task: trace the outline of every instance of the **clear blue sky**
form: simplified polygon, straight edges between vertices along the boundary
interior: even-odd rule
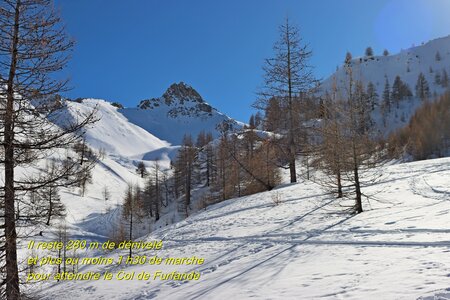
[[[272,57],[272,46],[277,37],[278,26],[287,15],[300,29],[304,39],[313,51],[312,63],[319,78],[328,77],[343,60],[347,50],[355,57],[363,54],[366,47],[370,45],[378,55],[386,48],[392,53],[434,38],[450,34],[450,0],[313,0],[309,1],[291,0],[126,0],[56,0],[68,32],[77,42],[70,65],[65,71],[71,79],[72,90],[65,95],[72,97],[95,97],[120,102],[129,107],[134,107],[142,99],[160,96],[171,83],[183,81],[193,86],[207,102],[230,116],[246,122],[253,111],[250,106],[256,97],[255,92],[262,82],[262,66],[264,58]]]

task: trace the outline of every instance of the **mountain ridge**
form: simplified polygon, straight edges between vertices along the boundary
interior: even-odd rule
[[[450,84],[448,77],[450,73],[450,36],[443,37],[431,40],[419,46],[415,46],[392,55],[372,56],[364,56],[352,58],[349,64],[352,70],[352,79],[354,83],[361,82],[364,90],[368,89],[369,83],[373,84],[376,96],[371,114],[378,132],[385,136],[397,129],[407,125],[410,119],[425,100],[416,95],[416,86],[419,76],[423,75],[429,88],[429,95],[426,100],[432,101],[449,90]],[[335,85],[338,92],[337,96],[345,99],[348,89],[348,82],[349,78],[347,74],[345,64],[341,64],[337,70],[323,81],[318,92],[318,96],[325,96],[332,93]],[[400,78],[402,85],[407,87],[414,94],[403,98],[394,105],[392,97],[394,84],[397,76]],[[389,85],[390,107],[387,113],[383,108],[384,94],[386,88],[386,81]]]
[[[184,135],[189,134],[195,139],[198,134],[202,131],[211,132],[214,137],[218,137],[221,133],[224,123],[229,130],[242,128],[244,124],[231,118],[220,112],[205,101],[197,91],[189,85],[183,82],[171,84],[161,97],[142,100],[135,108],[124,108],[117,110],[121,113],[132,123],[165,140],[175,145],[182,142]]]
[[[359,80],[367,85],[370,81],[376,86],[379,96],[384,88],[385,76],[386,75],[391,85],[397,75],[413,89],[414,89],[418,75],[422,72],[430,84],[430,90],[442,93],[444,89],[440,88],[438,84],[434,84],[434,80],[435,72],[440,71],[444,68],[448,73],[450,68],[450,35],[438,38],[429,41],[421,45],[402,50],[398,53],[389,55],[367,56],[354,57],[351,61],[351,65],[353,69],[354,81]],[[344,81],[345,73],[344,63],[321,83],[321,91],[331,91],[333,83],[335,79],[339,88]],[[435,59],[438,52],[440,56],[440,60]]]
[[[166,141],[173,145],[181,145],[184,135],[191,135],[194,140],[201,131],[210,132],[216,139],[220,134],[224,127],[230,130],[243,128],[244,123],[233,119],[225,114],[219,111],[204,100],[200,94],[191,86],[183,82],[179,82],[170,85],[161,97],[141,100],[136,107],[125,107],[121,104],[117,102],[112,102],[103,99],[85,98],[79,98],[69,101],[70,104],[86,106],[86,104],[92,108],[92,101],[104,104],[109,104],[115,108],[119,114],[126,118],[130,123],[141,128],[161,140]],[[111,108],[106,109],[111,113]]]

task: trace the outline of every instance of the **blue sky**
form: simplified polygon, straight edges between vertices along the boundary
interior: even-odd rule
[[[351,51],[354,57],[363,54],[366,47],[370,45],[378,55],[386,48],[392,53],[429,40],[450,34],[450,0],[317,0],[313,1],[287,0],[122,0],[55,0],[69,33],[77,42],[71,62],[65,72],[70,78],[73,89],[65,95],[71,97],[91,97],[117,101],[129,107],[135,107],[140,100],[160,96],[171,83],[183,81],[193,86],[207,102],[230,116],[246,122],[253,111],[250,106],[256,98],[255,92],[262,82],[262,66],[264,58],[273,56],[272,47],[277,37],[278,26],[286,16],[299,27],[304,40],[314,52],[311,61],[318,78],[324,78],[331,74],[342,61],[347,51]]]

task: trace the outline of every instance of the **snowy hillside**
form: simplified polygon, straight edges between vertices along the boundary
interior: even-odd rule
[[[377,95],[373,111],[371,115],[380,134],[387,134],[406,125],[414,113],[423,103],[423,99],[418,98],[416,94],[416,86],[419,74],[423,74],[429,87],[430,99],[435,99],[434,95],[442,95],[449,87],[448,76],[450,72],[450,36],[433,40],[423,45],[404,50],[397,54],[385,56],[358,57],[351,60],[352,74],[353,81],[362,81],[364,89],[368,88],[369,83],[372,83]],[[391,107],[388,112],[384,111],[383,116],[383,105],[384,93],[387,79],[392,99],[393,84],[398,75],[402,82],[407,85],[413,96],[399,102],[398,107],[391,102]],[[336,71],[322,83],[320,93],[332,92],[334,84],[340,92],[338,96],[345,97],[348,90],[348,78],[345,67],[341,66]]]
[[[118,110],[132,123],[138,125],[159,138],[167,141],[175,145],[181,144],[184,134],[191,134],[194,140],[200,131],[211,132],[216,138],[219,134],[219,126],[224,122],[232,128],[241,128],[243,124],[232,119],[221,113],[204,101],[200,95],[191,87],[182,82],[176,84],[172,84],[160,98],[154,98],[141,101],[137,108],[126,108]]]
[[[61,191],[62,201],[65,205],[68,213],[67,221],[71,224],[83,222],[87,219],[97,218],[103,219],[102,214],[117,207],[123,200],[123,196],[128,184],[137,184],[142,186],[144,181],[136,171],[138,163],[142,162],[150,169],[156,159],[162,169],[168,169],[172,158],[176,154],[177,146],[171,146],[168,142],[161,140],[140,127],[129,122],[118,110],[107,101],[96,99],[84,99],[80,102],[66,101],[67,108],[63,112],[65,119],[81,119],[96,107],[98,121],[85,129],[86,144],[96,152],[104,151],[104,156],[100,158],[92,173],[92,181],[87,186],[87,190],[84,196],[80,195],[78,188],[66,188]],[[103,194],[106,187],[110,193],[109,199],[105,202]],[[107,235],[110,229],[106,228],[97,231]],[[114,210],[110,215],[117,215]]]
[[[81,103],[75,102],[67,101],[70,113],[73,117],[85,115],[95,107],[98,109],[97,115],[98,121],[93,125],[86,129],[86,139],[89,145],[96,149],[102,149],[109,153],[119,154],[128,157],[143,155],[148,152],[163,148],[168,148],[170,144],[159,139],[145,130],[129,122],[122,114],[118,112],[116,107],[103,100],[95,99],[83,99]]]
[[[162,239],[165,243],[162,251],[138,251],[142,255],[165,257],[173,256],[188,257],[195,256],[205,258],[205,263],[198,266],[181,266],[175,267],[146,265],[125,267],[126,271],[147,271],[153,274],[156,270],[189,272],[195,270],[201,273],[199,281],[143,281],[137,280],[127,281],[126,288],[116,280],[66,282],[42,287],[41,299],[271,299],[418,299],[450,299],[450,225],[448,216],[450,211],[450,158],[387,166],[383,169],[386,176],[382,182],[368,188],[366,192],[377,192],[377,201],[364,202],[366,212],[356,215],[350,215],[327,193],[318,185],[309,181],[281,187],[272,191],[241,198],[229,200],[211,207],[181,222],[159,230],[146,237],[145,240]],[[79,272],[107,270],[116,273],[124,267],[112,265],[107,267],[91,266],[81,268]],[[116,258],[120,255],[126,255],[126,251],[115,251],[109,255],[101,251],[97,255]],[[277,206],[273,200],[275,196],[282,200]]]
[[[450,36],[448,36],[430,41],[423,45],[404,50],[397,54],[387,56],[357,57],[352,60],[353,76],[355,80],[359,80],[363,82],[366,87],[370,81],[374,84],[379,95],[382,95],[386,76],[392,86],[396,76],[400,76],[403,81],[414,91],[419,73],[423,73],[430,86],[431,93],[435,92],[441,94],[445,89],[440,85],[435,83],[435,76],[437,72],[441,73],[444,69],[448,74],[450,71]],[[346,77],[345,69],[342,65],[338,70],[324,81],[322,85],[322,90],[326,91],[331,89],[335,79],[337,84],[345,89],[342,85]],[[436,59],[436,53],[439,53],[440,59]]]

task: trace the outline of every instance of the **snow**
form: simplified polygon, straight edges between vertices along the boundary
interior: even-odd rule
[[[178,148],[171,146],[168,142],[161,140],[140,127],[131,123],[113,106],[109,102],[99,99],[83,99],[81,103],[72,101],[65,101],[66,107],[62,112],[63,120],[57,120],[68,122],[75,120],[80,120],[94,109],[98,110],[96,114],[98,121],[85,129],[85,137],[87,145],[92,148],[95,152],[104,151],[104,155],[92,171],[93,182],[87,185],[87,192],[81,197],[79,188],[65,188],[61,190],[61,199],[67,210],[67,221],[70,226],[77,223],[114,209],[121,203],[128,184],[134,184],[143,185],[143,181],[136,172],[136,167],[139,161],[144,161],[147,167],[151,167],[153,161],[158,160],[163,169],[168,168],[172,157]],[[109,200],[105,201],[102,193],[106,186],[110,194]],[[106,234],[110,230],[106,229],[101,233]],[[71,157],[76,157],[76,153],[71,153]],[[149,157],[148,153],[155,153]]]
[[[166,117],[170,108],[162,106],[160,107],[151,109],[129,108],[121,109],[120,111],[130,122],[139,126],[148,131],[153,133],[160,138],[168,141],[178,146],[182,142],[184,134],[190,134],[194,140],[201,131],[210,132],[216,137],[220,134],[219,133],[216,126],[224,121],[231,121],[228,117],[215,111],[214,110],[212,116],[201,118],[189,116],[179,116],[175,118]]]
[[[96,149],[103,149],[110,153],[118,153],[121,155],[130,157],[142,155],[150,151],[159,149],[171,145],[169,143],[159,139],[145,130],[129,122],[116,108],[106,101],[98,99],[83,99],[83,103],[71,102],[67,101],[71,114],[85,115],[97,106],[98,111],[97,115],[99,120],[86,131],[86,138],[90,146]]]
[[[186,257],[195,256],[205,258],[205,264],[198,266],[109,266],[103,267],[93,266],[83,267],[80,271],[109,271],[116,273],[122,269],[138,272],[173,271],[199,271],[202,277],[197,281],[103,281],[67,282],[42,286],[42,299],[297,299],[413,299],[421,297],[425,299],[450,299],[450,224],[447,219],[450,212],[450,158],[384,166],[384,180],[364,190],[369,194],[377,192],[377,201],[364,202],[365,213],[354,215],[347,214],[335,199],[314,182],[306,181],[296,184],[286,184],[272,191],[226,201],[210,207],[180,222],[158,230],[142,239],[147,241],[162,239],[165,243],[162,251],[138,251],[142,255],[165,257]],[[116,258],[127,253],[123,250],[107,254],[103,252],[96,255]],[[281,204],[275,205],[271,198],[276,193],[283,199]]]
[[[435,77],[436,72],[441,72],[444,68],[449,74],[450,68],[450,36],[432,40],[423,45],[404,50],[397,54],[387,56],[357,57],[352,60],[353,76],[355,80],[361,80],[366,86],[370,81],[374,84],[379,95],[382,95],[385,82],[385,76],[387,76],[391,87],[397,75],[401,77],[402,81],[408,84],[413,94],[419,73],[423,73],[430,86],[431,94],[435,91],[439,94],[443,92],[443,88],[435,83]],[[323,82],[322,86],[323,90],[331,90],[333,82],[333,78],[336,78],[338,86],[342,83],[345,77],[345,69],[342,65],[338,70]],[[438,62],[435,58],[438,51],[442,59]],[[430,66],[434,72],[430,73]]]
[[[137,174],[136,169],[139,162],[143,161],[147,168],[151,168],[156,159],[162,170],[169,169],[170,161],[175,155],[178,147],[172,146],[167,142],[159,139],[145,130],[131,123],[113,106],[109,102],[99,99],[83,99],[81,103],[72,101],[65,101],[66,106],[54,121],[58,124],[62,122],[71,122],[77,120],[81,120],[95,108],[98,121],[94,124],[85,128],[85,136],[87,145],[97,153],[103,150],[104,156],[100,158],[92,171],[92,183],[88,183],[85,195],[81,195],[81,189],[76,187],[64,188],[60,190],[61,200],[65,206],[67,211],[66,221],[73,235],[81,236],[86,235],[98,238],[105,238],[111,235],[114,228],[109,223],[118,221],[122,215],[118,206],[122,203],[124,194],[129,184],[143,186],[145,181]],[[68,156],[75,159],[78,155],[69,149],[67,155],[64,149],[58,149],[51,157],[58,159]],[[30,174],[36,171],[39,166],[45,166],[47,159],[39,163],[36,167],[18,168],[17,174]],[[39,228],[35,232],[43,230],[51,235],[54,228]],[[106,187],[110,195],[106,202],[103,193]]]
[[[442,74],[443,69],[450,75],[450,36],[445,37],[432,40],[422,45],[404,50],[397,54],[386,56],[360,57],[354,58],[351,63],[353,80],[361,81],[366,89],[369,82],[373,83],[378,95],[378,104],[372,116],[380,133],[386,135],[396,129],[406,125],[418,107],[423,104],[422,100],[415,97],[401,101],[399,108],[393,107],[393,111],[386,117],[386,126],[383,125],[381,114],[381,106],[386,77],[388,79],[391,89],[396,76],[400,76],[401,80],[408,85],[412,93],[415,94],[415,88],[419,74],[423,73],[429,85],[431,95],[440,95],[448,90],[435,82],[435,77],[436,73]],[[335,82],[341,94],[339,96],[344,97],[348,87],[348,77],[344,66],[340,66],[336,71],[321,84],[320,93],[331,92]],[[436,61],[436,53],[439,52],[441,59]]]
[[[202,130],[206,133],[210,132],[214,137],[218,137],[220,134],[219,126],[223,123],[227,123],[236,129],[242,128],[244,124],[234,120],[220,112],[204,101],[200,95],[190,86],[182,82],[178,83],[172,84],[161,97],[141,101],[140,105],[136,108],[125,108],[119,110],[130,122],[139,126],[160,138],[166,140],[175,145],[181,145],[184,135],[190,134],[194,141]]]
[[[113,106],[107,101],[100,99],[83,99],[81,103],[73,101],[66,101],[68,108],[62,120],[81,119],[96,107],[98,111],[99,121],[87,131],[87,139],[92,147],[96,149],[103,149],[111,153],[119,153],[123,156],[134,157],[141,159],[145,156],[144,160],[155,159],[154,153],[159,153],[158,159],[174,158],[177,149],[170,145],[180,145],[185,134],[190,134],[194,141],[201,131],[210,132],[217,138],[220,134],[218,127],[224,122],[236,129],[242,128],[246,124],[234,120],[213,108],[198,95],[199,99],[191,99],[189,95],[171,95],[170,102],[163,98],[173,86],[177,87],[182,86],[183,90],[188,89],[186,93],[195,92],[190,86],[181,83],[172,85],[162,97],[154,99],[151,106],[144,108],[125,108],[119,109]]]

